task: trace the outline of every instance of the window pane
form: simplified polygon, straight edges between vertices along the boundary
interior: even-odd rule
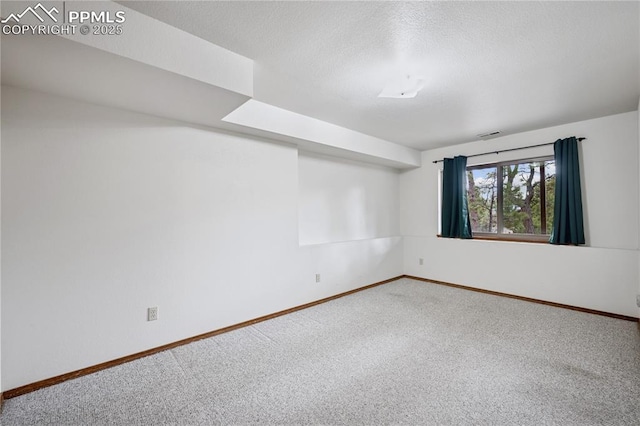
[[[552,160],[545,162],[529,162],[502,166],[503,180],[503,226],[502,233],[507,234],[517,233],[522,234],[548,234],[551,226],[553,215],[553,196],[549,187],[553,188],[555,181],[555,168]],[[542,187],[545,194],[541,197]],[[544,181],[540,180],[544,175]],[[544,206],[540,202],[544,202]]]
[[[489,168],[467,170],[468,184],[468,190],[469,210],[472,232],[493,233],[497,232],[497,167],[487,167]]]
[[[546,232],[542,233],[551,234],[553,223],[554,214],[555,186],[556,179],[555,172],[555,161],[545,161],[545,200]]]

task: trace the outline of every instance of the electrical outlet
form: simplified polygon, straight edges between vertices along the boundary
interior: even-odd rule
[[[423,258],[419,258],[419,265],[424,265],[424,260]]]
[[[640,307],[640,294],[637,294],[636,301],[638,307]]]
[[[316,278],[316,283],[319,283],[321,281],[320,274],[316,274],[315,280]]]
[[[158,319],[158,307],[149,307],[147,311],[147,321],[154,321]]]

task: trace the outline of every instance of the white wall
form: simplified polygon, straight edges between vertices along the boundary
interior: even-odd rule
[[[306,245],[394,236],[399,235],[398,203],[398,172],[392,169],[322,156],[318,154],[302,153],[299,156],[299,240],[301,245]]]
[[[299,167],[296,148],[119,110],[3,86],[2,95],[2,351],[2,390],[6,390],[336,294],[402,274],[402,238],[380,230],[397,229],[397,223],[376,229],[361,240],[300,247],[298,232],[299,198],[313,199],[298,191],[298,174],[309,176],[304,160]],[[366,212],[369,217],[387,217],[387,205],[371,204]],[[398,175],[381,170],[380,184],[394,186]],[[146,307],[159,306],[159,321],[146,322]],[[323,166],[312,171],[318,177],[333,170],[326,158]],[[351,166],[354,182],[364,182],[355,166]],[[322,273],[322,283],[315,284],[315,273]],[[362,167],[360,172],[371,175],[370,168]],[[345,163],[337,162],[336,167],[341,170]]]
[[[422,168],[402,173],[400,179],[401,231],[404,236],[405,273],[422,277],[604,311],[634,316],[639,314],[634,302],[638,286],[639,193],[638,112],[626,113],[513,135],[424,152]],[[464,155],[549,142],[572,135],[588,137],[581,143],[582,151],[583,197],[587,241],[588,247],[559,247],[548,245],[506,242],[449,240],[437,238],[438,220],[438,165],[431,163],[445,156]],[[554,153],[551,147],[506,154],[484,156],[470,159],[470,165],[508,159],[517,155],[523,157]],[[417,264],[420,257],[425,258],[424,266]]]

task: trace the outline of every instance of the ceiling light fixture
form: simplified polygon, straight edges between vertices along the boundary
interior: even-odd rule
[[[424,86],[424,78],[417,76],[406,75],[401,78],[396,79],[388,83],[386,86],[378,96],[381,98],[414,98]]]

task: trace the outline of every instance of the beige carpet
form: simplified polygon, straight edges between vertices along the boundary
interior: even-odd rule
[[[573,425],[640,425],[640,334],[635,323],[425,283],[406,279],[390,283],[299,312],[165,352],[6,401],[1,425],[170,425],[251,424],[413,424],[533,425],[550,424]]]

